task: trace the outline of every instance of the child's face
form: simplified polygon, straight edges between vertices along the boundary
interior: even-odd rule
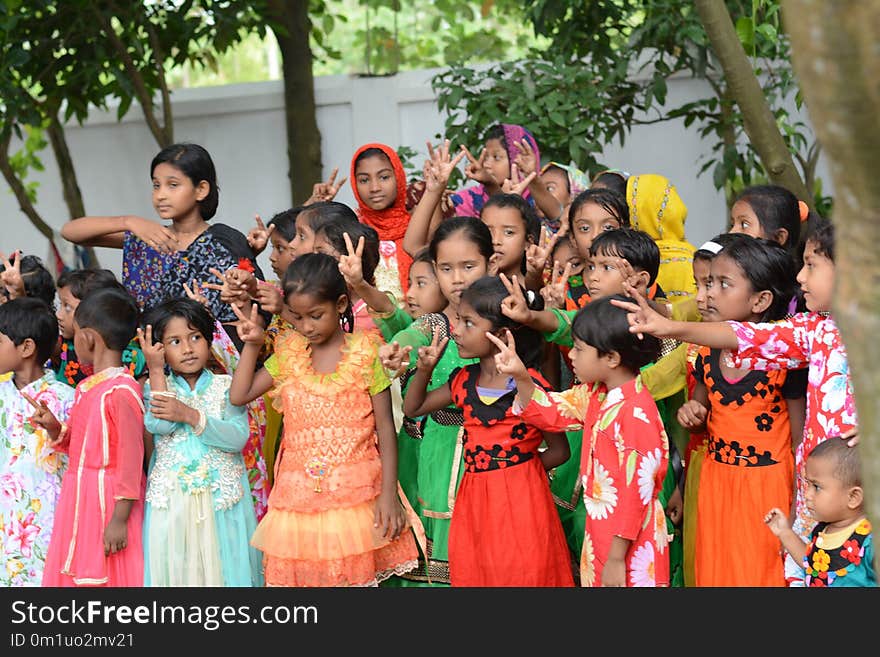
[[[755,321],[761,318],[755,311],[755,305],[758,301],[757,294],[740,266],[733,260],[722,252],[713,259],[710,266],[710,276],[707,284],[706,309],[703,314],[703,319],[707,321]]]
[[[737,233],[749,235],[753,237],[762,238],[766,237],[762,226],[751,206],[746,202],[741,200],[734,203],[730,211],[731,223],[731,227],[728,233]]]
[[[699,313],[704,321],[712,321],[706,316],[708,283],[710,273],[710,261],[702,258],[693,259],[693,271],[696,288],[696,305]]]
[[[523,256],[529,242],[526,236],[525,222],[520,212],[515,208],[491,206],[483,209],[480,220],[490,229],[495,255],[495,262],[498,272],[503,272],[509,277],[513,275],[522,275],[522,268]]]
[[[621,257],[615,253],[598,253],[588,261],[585,273],[585,281],[591,298],[595,299],[605,296],[616,294],[624,294],[624,281],[622,273],[618,268],[617,262]],[[646,292],[645,285],[639,284],[637,288],[644,296]]]
[[[289,316],[295,329],[307,339],[312,346],[321,345],[336,335],[341,330],[340,323],[340,316],[345,311],[348,301],[345,295],[340,296],[336,302],[321,299],[309,293],[296,293],[288,296],[287,301]]]
[[[355,177],[356,189],[362,202],[373,210],[384,210],[394,205],[397,197],[397,183],[392,166],[387,157],[378,155],[374,155],[361,160],[356,164]]]
[[[270,264],[273,271],[279,279],[283,279],[284,274],[287,268],[294,258],[294,254],[290,243],[274,231],[270,237],[270,241],[272,248],[269,258]]]
[[[575,241],[578,251],[582,258],[589,259],[589,251],[593,240],[601,231],[613,230],[621,227],[620,221],[600,205],[588,202],[579,207],[577,213],[572,219],[571,223],[572,229],[572,236]]]
[[[568,188],[568,182],[567,175],[558,169],[550,169],[541,175],[541,179],[545,186],[548,192],[552,196],[564,206],[568,205],[571,200]]]
[[[797,279],[803,292],[807,307],[810,311],[821,312],[830,311],[835,279],[835,264],[826,254],[816,253],[817,244],[811,240],[806,243],[804,255],[804,265],[798,274]]]
[[[567,263],[571,265],[570,275],[573,276],[579,275],[584,272],[585,263],[570,239],[562,238],[557,246],[553,255],[553,260],[559,263],[560,270],[564,270]]]
[[[485,333],[493,330],[492,323],[478,314],[469,304],[462,302],[458,308],[458,316],[452,332],[452,336],[458,347],[459,355],[463,358],[478,358],[492,354],[495,348],[492,342],[486,337]]]
[[[844,487],[834,472],[835,466],[831,458],[821,457],[808,457],[805,466],[805,504],[812,517],[819,522],[836,522],[847,517],[851,512],[848,506],[850,489]]]
[[[64,286],[58,290],[59,302],[59,306],[56,315],[59,325],[59,330],[62,337],[68,340],[72,338],[74,334],[74,323],[73,319],[74,313],[80,302],[72,293],[69,286]]]
[[[446,299],[455,306],[459,303],[462,291],[478,278],[486,275],[488,262],[474,242],[466,238],[460,230],[452,234],[437,245],[435,272],[441,291]]]
[[[13,372],[21,366],[23,360],[19,349],[20,345],[17,347],[7,335],[0,333],[0,374],[5,374],[9,372]]]
[[[579,381],[586,383],[590,383],[605,380],[608,369],[596,348],[577,338],[573,338],[573,346],[569,354],[572,364],[572,368]]]
[[[510,165],[508,153],[500,139],[488,139],[485,144],[486,153],[486,157],[484,161],[484,168],[491,176],[495,182],[499,185],[506,179],[510,179]]]
[[[435,275],[433,265],[427,262],[416,262],[410,267],[408,280],[409,284],[406,296],[406,311],[411,317],[416,318],[424,314],[443,311],[447,302],[441,291],[439,283]]]
[[[205,181],[200,181],[197,186],[183,171],[169,163],[161,163],[154,168],[152,176],[152,200],[154,208],[161,219],[170,220],[187,216],[197,207],[197,203],[205,198],[210,190],[209,184]]]
[[[296,234],[293,241],[288,244],[292,254],[291,261],[301,254],[313,252],[314,246],[315,234],[306,217],[307,212],[301,212],[297,217],[295,221]]]
[[[181,317],[172,317],[166,325],[162,341],[166,362],[174,373],[188,380],[193,379],[197,380],[211,357],[211,349],[210,342],[194,327]]]

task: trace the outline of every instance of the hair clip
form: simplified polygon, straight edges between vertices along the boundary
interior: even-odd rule
[[[701,245],[698,250],[704,251],[708,251],[716,255],[723,249],[722,245],[710,240]]]
[[[805,222],[809,215],[809,206],[803,201],[798,201],[800,221]]]

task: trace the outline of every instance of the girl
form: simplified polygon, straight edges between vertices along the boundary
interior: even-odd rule
[[[729,233],[740,233],[776,241],[790,252],[794,253],[800,234],[800,226],[802,219],[801,207],[796,196],[785,188],[777,185],[756,185],[744,189],[737,197],[730,210],[730,219],[731,223]]]
[[[144,586],[261,586],[260,554],[248,545],[256,524],[256,516],[250,500],[247,476],[241,452],[249,436],[246,408],[229,403],[230,375],[215,375],[208,369],[215,320],[199,302],[189,299],[166,300],[145,316],[146,331],[137,333],[147,359],[150,379],[144,390],[145,430],[153,434],[154,448],[149,464],[144,520]],[[165,364],[172,372],[166,379]]]
[[[440,224],[429,245],[429,253],[440,288],[447,302],[442,311],[423,315],[408,327],[400,331],[380,350],[385,368],[394,373],[411,370],[415,365],[418,348],[430,345],[436,333],[438,341],[451,336],[452,328],[458,320],[458,308],[463,290],[477,279],[486,275],[493,249],[489,228],[475,217],[455,217]],[[463,416],[460,410],[451,404],[445,408],[428,414],[421,427],[421,443],[419,447],[416,489],[421,519],[428,540],[426,561],[419,564],[419,568],[393,583],[406,586],[428,583],[439,586],[449,585],[448,542],[449,528],[463,466],[461,437]],[[450,340],[439,356],[428,389],[447,383],[452,370],[477,361],[459,356],[457,344]]]
[[[555,162],[550,162],[541,169],[540,180],[547,192],[558,202],[561,209],[557,217],[545,215],[544,224],[554,232],[562,231],[563,235],[568,229],[568,213],[572,199],[589,187],[589,180],[585,173],[574,167]]]
[[[626,315],[610,304],[612,299],[625,299],[621,294],[596,300],[578,312],[571,327],[574,340],[572,359],[577,378],[584,382],[563,393],[546,393],[537,387],[513,348],[493,339],[500,351],[496,359],[498,370],[513,377],[518,389],[513,412],[521,415],[523,421],[547,431],[584,430],[581,469],[584,503],[586,510],[583,545],[580,557],[581,586],[668,586],[669,564],[665,518],[658,496],[667,471],[668,441],[656,405],[639,377],[639,369],[657,357],[659,342],[655,339],[640,341],[629,334]]]
[[[687,430],[708,432],[708,451],[700,473],[694,565],[696,586],[784,586],[785,578],[777,543],[759,522],[770,507],[790,508],[794,492],[792,438],[787,400],[803,393],[786,378],[784,371],[763,372],[734,369],[726,363],[721,350],[702,347],[695,363],[696,386],[692,398],[679,409],[678,420]],[[708,320],[771,321],[782,319],[794,287],[794,263],[786,250],[774,242],[743,236],[736,236],[712,259],[703,317]],[[748,555],[748,566],[733,569],[730,565]]]
[[[590,249],[593,240],[601,232],[629,226],[629,211],[623,198],[608,190],[596,190],[588,189],[577,196],[572,202],[569,212],[569,229],[570,235],[576,246],[578,253],[585,262],[590,260]],[[589,294],[583,301],[589,301]]]
[[[32,412],[45,404],[56,418],[67,421],[74,393],[72,388],[56,380],[52,371],[43,367],[57,343],[58,324],[50,308],[40,299],[21,297],[0,305],[0,374],[9,374],[10,378],[0,381],[0,478],[0,562],[0,586],[40,586],[58,498],[67,461],[66,455],[50,449],[46,430],[31,420]]]
[[[396,152],[388,146],[380,143],[370,143],[359,147],[352,160],[350,176],[355,199],[358,204],[358,219],[378,232],[380,243],[379,250],[381,257],[376,270],[376,279],[378,288],[391,292],[396,300],[401,300],[408,287],[408,272],[412,259],[403,247],[403,239],[411,216],[406,208],[406,176],[401,162]]]
[[[488,199],[480,213],[480,217],[490,230],[494,251],[492,262],[493,270],[511,277],[515,275],[522,277],[526,272],[526,250],[531,245],[537,245],[541,234],[541,224],[533,208],[518,194],[496,194]],[[542,282],[540,276],[543,272],[543,261],[539,271],[532,273],[532,289],[540,289]]]
[[[122,352],[136,334],[139,313],[133,297],[121,290],[110,288],[95,291],[82,300],[74,315],[76,349],[83,361],[91,363],[95,373],[77,385],[68,423],[63,425],[45,404],[40,405],[30,422],[45,428],[54,450],[70,455],[62,483],[42,582],[42,586],[77,586],[140,587],[143,583],[144,566],[142,540],[144,477],[143,405],[141,388],[122,365]]]
[[[731,350],[731,366],[771,371],[792,368],[809,368],[803,438],[796,448],[797,494],[793,525],[796,532],[806,541],[815,523],[804,505],[804,461],[815,446],[831,435],[853,436],[858,425],[852,384],[847,362],[846,350],[830,311],[834,286],[834,227],[827,219],[818,219],[807,236],[803,267],[797,277],[810,312],[797,314],[786,320],[774,323],[715,322],[702,324],[670,322],[645,307],[644,303],[628,304],[633,331],[671,336],[717,348]],[[791,586],[803,586],[803,570],[787,558],[786,576]],[[856,445],[857,435],[849,442]]]
[[[246,344],[229,392],[230,403],[242,404],[270,390],[284,414],[284,435],[267,512],[250,541],[264,553],[265,579],[268,586],[368,586],[416,567],[416,544],[407,529],[407,519],[398,497],[396,445],[388,381],[377,356],[379,337],[374,333],[349,332],[354,321],[345,283],[335,259],[324,254],[304,254],[296,259],[285,274],[284,289],[295,330],[278,337],[275,352],[255,374],[256,362],[264,337],[253,309],[249,318],[240,313],[238,331]]]
[[[428,313],[439,313],[446,307],[447,301],[442,292],[432,262],[429,249],[425,248],[415,255],[410,270],[407,293],[405,299],[405,309],[408,315],[414,320]]]
[[[480,359],[477,363],[453,370],[447,382],[426,393],[426,387],[448,338],[438,341],[436,334],[430,346],[420,348],[417,369],[405,396],[404,411],[412,418],[456,404],[464,413],[464,455],[465,471],[456,499],[449,535],[450,582],[454,586],[573,586],[573,580],[565,537],[551,497],[545,471],[568,459],[568,444],[560,434],[548,434],[546,451],[538,452],[545,435],[510,413],[516,388],[511,378],[498,372],[494,363],[498,350],[490,338],[516,331],[522,358],[534,366],[542,354],[543,341],[537,332],[516,325],[501,314],[501,301],[508,295],[505,285],[496,277],[481,277],[463,292],[458,308],[458,321],[452,333],[460,356]],[[548,385],[533,368],[528,372],[542,390]]]
[[[626,192],[627,182],[630,175],[628,172],[618,169],[608,169],[597,174],[592,180],[589,187],[593,189],[608,189],[615,192],[626,198]]]

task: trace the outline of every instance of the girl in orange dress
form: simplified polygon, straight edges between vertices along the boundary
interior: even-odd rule
[[[354,323],[346,284],[335,259],[322,253],[301,254],[285,272],[284,292],[294,329],[277,337],[275,352],[255,374],[256,363],[264,337],[254,308],[248,318],[239,311],[239,334],[245,345],[229,391],[231,403],[241,405],[269,391],[283,415],[284,431],[267,512],[250,542],[264,553],[265,582],[269,586],[374,586],[390,576],[407,572],[417,565],[417,547],[398,493],[396,439],[388,380],[378,358],[379,334],[371,332],[346,332]]]

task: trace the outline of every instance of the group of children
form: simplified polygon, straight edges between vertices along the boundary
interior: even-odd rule
[[[4,585],[97,586],[695,586],[876,585],[871,527],[864,513],[856,416],[845,350],[830,311],[834,280],[834,228],[779,186],[748,187],[731,208],[732,229],[696,249],[684,240],[685,205],[666,177],[610,170],[591,180],[572,167],[540,162],[538,144],[525,128],[503,124],[490,129],[480,155],[431,146],[420,189],[415,193],[394,150],[383,144],[364,144],[352,158],[350,178],[358,209],[332,200],[346,179],[317,183],[310,199],[244,234],[211,220],[218,206],[216,175],[206,150],[189,143],[165,148],[151,163],[154,205],[162,223],[132,216],[79,218],[65,225],[63,235],[76,243],[114,246],[126,250],[122,284],[107,270],[66,272],[54,286],[24,267],[27,256],[4,261],[2,283],[10,298],[0,309],[0,412],[0,544]],[[448,177],[466,157],[466,176],[477,183],[450,194]],[[278,280],[266,281],[255,259],[270,245],[269,263]]]

